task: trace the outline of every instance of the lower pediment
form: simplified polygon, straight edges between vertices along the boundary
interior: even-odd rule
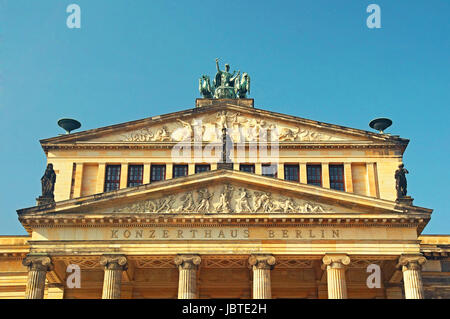
[[[100,215],[121,216],[140,214],[157,216],[161,215],[186,216],[219,215],[229,216],[282,215],[332,215],[336,216],[343,215],[356,215],[372,217],[377,214],[406,214],[422,218],[428,218],[432,211],[421,207],[399,205],[395,202],[309,185],[272,178],[254,174],[231,170],[217,170],[134,187],[58,202],[53,205],[35,207],[19,210],[19,220],[28,217],[39,217],[46,218],[57,215],[90,216]]]

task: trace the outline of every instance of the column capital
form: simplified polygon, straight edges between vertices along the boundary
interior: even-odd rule
[[[270,255],[251,255],[248,260],[249,265],[255,270],[256,269],[266,269],[270,270],[273,269],[274,265],[276,264],[276,260],[274,256]]]
[[[100,262],[100,265],[104,266],[106,270],[127,270],[128,266],[127,259],[124,255],[103,255],[100,259],[99,264]]]
[[[326,254],[323,258],[322,260],[323,264],[329,268],[334,269],[339,268],[343,268],[348,265],[349,265],[351,260],[349,256],[345,254]]]
[[[397,267],[403,266],[402,267],[402,271],[411,270],[421,270],[422,265],[426,262],[426,258],[422,255],[420,254],[412,255],[408,255],[404,254],[406,255],[401,255],[398,261]]]
[[[22,262],[24,266],[28,267],[28,271],[33,270],[43,271],[47,272],[53,270],[53,265],[50,257],[46,255],[27,255]]]
[[[201,261],[201,259],[199,255],[177,255],[174,259],[175,266],[176,264],[180,270],[183,269],[197,269],[198,265],[200,265]]]

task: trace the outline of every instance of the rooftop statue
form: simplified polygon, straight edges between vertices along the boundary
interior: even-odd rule
[[[403,164],[400,164],[398,168],[395,172],[396,186],[397,194],[397,198],[401,198],[406,196],[407,194],[407,185],[406,174],[408,174],[409,173],[407,169],[405,169]]]
[[[230,99],[241,98],[246,98],[246,94],[250,92],[250,78],[247,73],[243,73],[241,78],[240,71],[231,73],[229,64],[225,64],[225,70],[220,70],[219,63],[219,59],[216,59],[216,64],[217,72],[213,81],[213,86],[208,75],[203,75],[199,80],[199,90],[203,98],[214,98],[219,99],[226,98]]]

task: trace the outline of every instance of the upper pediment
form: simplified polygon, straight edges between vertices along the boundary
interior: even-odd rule
[[[226,103],[168,114],[111,126],[43,140],[41,142],[44,147],[51,144],[169,144],[192,141],[207,143],[213,143],[222,141],[222,129],[227,128],[231,139],[236,143],[249,143],[262,141],[275,142],[282,144],[302,143],[357,144],[397,144],[405,147],[408,141],[397,137],[338,126],[252,108]]]

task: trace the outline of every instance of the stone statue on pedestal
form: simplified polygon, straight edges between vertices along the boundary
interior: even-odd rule
[[[47,204],[54,203],[54,188],[56,180],[56,174],[54,170],[53,169],[53,164],[48,164],[45,172],[41,179],[42,193],[42,195],[38,198],[37,199],[37,204],[38,206]]]
[[[397,169],[395,173],[396,185],[397,197],[398,199],[404,197],[406,197],[407,193],[407,185],[406,174],[408,174],[409,173],[407,169],[405,169],[403,164],[400,164],[398,169]]]

